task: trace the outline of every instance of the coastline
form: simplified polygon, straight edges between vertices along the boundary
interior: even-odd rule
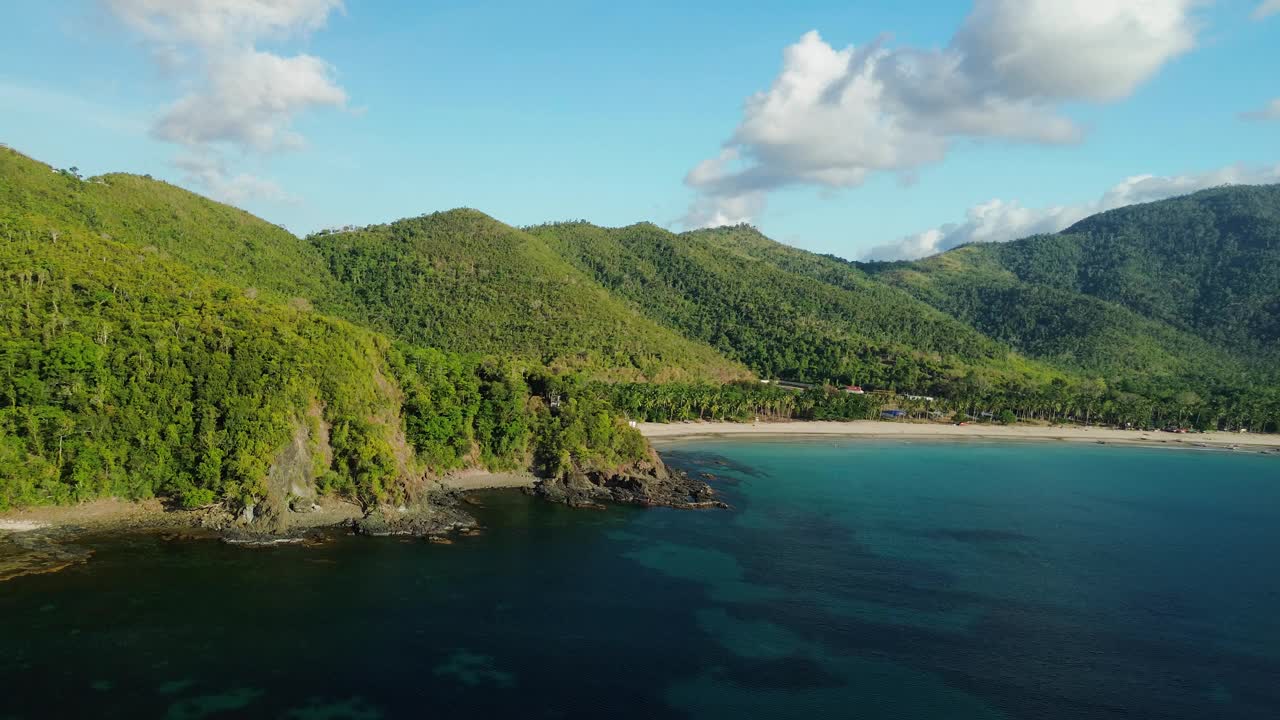
[[[324,528],[350,526],[360,533],[374,535],[417,535],[440,542],[448,533],[474,531],[474,519],[456,508],[462,494],[472,491],[503,488],[532,489],[540,480],[528,472],[492,472],[476,469],[456,472],[434,479],[437,489],[430,493],[441,502],[427,510],[399,508],[364,514],[358,506],[341,500],[321,499],[307,512],[289,513],[288,532],[273,533],[235,528],[214,509],[182,510],[166,507],[157,499],[135,502],[108,498],[76,505],[27,507],[0,512],[0,581],[31,574],[53,572],[88,560],[93,551],[72,541],[79,537],[99,532],[154,531],[212,538],[253,546],[297,542]],[[1280,435],[1214,432],[1191,434],[1122,430],[1098,427],[1017,425],[1016,426],[867,421],[842,421],[638,423],[636,428],[656,447],[699,438],[849,438],[941,441],[1000,441],[1071,442],[1185,449],[1235,450],[1280,455]],[[710,498],[683,507],[714,506]]]
[[[0,512],[0,538],[51,531],[97,532],[127,530],[197,530],[207,527],[203,511],[168,508],[158,499],[132,501],[116,498],[102,498],[82,503],[67,505],[40,505],[15,508]],[[295,535],[312,530],[345,526],[363,517],[360,506],[341,499],[323,498],[317,500],[311,512],[289,514],[291,532],[282,537],[296,539]],[[531,473],[496,473],[480,470],[468,470],[435,479],[441,491],[446,493],[505,488],[531,488],[538,480]],[[224,533],[223,529],[213,529],[213,533]]]
[[[460,470],[432,479],[424,485],[425,495],[407,505],[384,504],[367,509],[346,500],[313,496],[295,504],[278,501],[256,517],[248,511],[232,512],[220,503],[190,510],[174,507],[154,498],[137,502],[108,498],[71,505],[28,506],[0,512],[0,582],[25,575],[54,572],[89,559],[94,551],[80,540],[94,535],[133,532],[161,532],[166,538],[219,540],[237,546],[268,547],[284,544],[323,542],[326,529],[342,528],[359,535],[418,537],[430,542],[449,544],[454,536],[478,533],[477,519],[465,509],[467,492],[495,489],[522,489],[546,500],[575,507],[603,507],[605,503],[692,508],[721,507],[707,483],[668,473],[655,453],[650,460],[621,468],[601,470],[588,468],[554,481],[544,481],[527,471],[495,472],[479,469]]]
[[[1280,451],[1280,435],[1220,432],[1181,434],[1080,426],[990,425],[964,425],[859,420],[846,422],[828,421],[773,421],[750,423],[718,422],[659,423],[638,423],[636,428],[655,445],[685,439],[715,437],[860,437],[870,439],[1009,440],[1057,441],[1209,449],[1235,449],[1261,451]]]
[[[512,488],[533,488],[539,479],[530,472],[494,472],[478,469],[453,472],[435,480],[444,490],[464,492],[478,490]]]

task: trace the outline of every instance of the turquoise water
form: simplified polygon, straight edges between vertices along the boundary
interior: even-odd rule
[[[336,535],[323,547],[250,550],[207,541],[167,541],[154,536],[99,538],[93,561],[58,573],[0,582],[0,717],[339,718],[419,717],[630,718],[1280,718],[1280,458],[1260,455],[1072,445],[728,440],[672,444],[663,456],[694,474],[708,473],[733,510],[699,512],[629,509],[574,511],[505,491],[480,494],[485,534],[449,545]]]

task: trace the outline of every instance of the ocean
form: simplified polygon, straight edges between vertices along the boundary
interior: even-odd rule
[[[732,510],[571,510],[506,490],[474,494],[484,533],[445,546],[415,539],[351,537],[337,531],[321,546],[255,549],[143,533],[88,539],[96,554],[86,564],[0,583],[0,718],[404,718],[429,717],[608,718],[1273,719],[1280,717],[1280,457],[1240,453],[1047,443],[915,442],[860,439],[766,440],[679,441],[662,446],[668,463],[709,479]]]

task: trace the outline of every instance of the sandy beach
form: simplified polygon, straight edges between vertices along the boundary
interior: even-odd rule
[[[870,421],[837,422],[813,421],[809,422],[774,422],[740,423],[722,422],[660,423],[641,423],[636,426],[650,440],[658,442],[683,438],[717,436],[834,436],[877,438],[1046,440],[1176,446],[1189,448],[1202,447],[1228,449],[1280,450],[1280,435],[1218,432],[1183,434],[1075,426],[993,425],[969,425],[961,426],[949,424]]]

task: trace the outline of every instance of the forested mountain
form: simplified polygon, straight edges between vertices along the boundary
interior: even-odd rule
[[[1123,208],[1090,217],[1072,226],[1057,240],[1037,239],[1004,249],[1001,262],[1029,281],[1063,287],[1120,304],[1146,316],[1194,333],[1237,352],[1276,354],[1280,349],[1280,185],[1217,188],[1174,199]]]
[[[648,446],[624,420],[773,416],[807,419],[877,417],[883,401],[937,413],[1275,430],[1280,422],[1280,188],[1230,188],[1102,214],[1059,234],[1000,245],[974,245],[914,263],[856,264],[787,247],[746,226],[675,234],[648,223],[613,229],[568,222],[517,230],[474,210],[457,210],[301,239],[256,217],[149,178],[118,174],[86,179],[0,147],[0,505],[162,495],[191,507],[216,502],[279,516],[295,482],[372,507],[416,499],[431,474],[465,467],[534,468],[548,478],[610,477],[653,461]],[[860,384],[900,396],[857,396],[818,387],[799,394],[759,383],[754,376]]]
[[[11,150],[0,150],[0,218],[10,219],[10,233],[57,232],[60,225],[83,228],[95,235],[179,261],[193,270],[212,274],[229,283],[290,298],[304,298],[320,307],[351,309],[343,288],[330,277],[322,257],[310,244],[282,228],[233,207],[218,203],[167,183],[136,175],[110,174],[85,180],[72,169],[56,170]],[[50,227],[38,231],[28,223],[16,222],[25,216],[41,216]]]
[[[1280,186],[1214,189],[1179,198],[1124,208],[1091,217],[1057,235],[1039,236],[1005,244],[974,244],[913,263],[870,264],[862,266],[879,279],[896,286],[1035,357],[1107,376],[1166,374],[1241,380],[1242,376],[1276,370],[1280,339]]]
[[[646,443],[581,384],[506,359],[417,347],[317,311],[302,291],[342,308],[342,291],[313,247],[251,216],[143,178],[116,175],[86,180],[0,148],[0,505],[81,501],[107,495],[137,498],[164,496],[191,507],[219,500],[234,508],[258,508],[258,517],[278,518],[297,486],[347,497],[369,507],[421,498],[425,474],[461,467],[537,468],[549,478],[597,467],[604,472],[649,460]]]
[[[1173,404],[1214,405],[1213,417],[1244,413],[1256,418],[1280,415],[1280,334],[1280,186],[1217,188],[1178,198],[1123,208],[1088,218],[1060,234],[1039,236],[1003,244],[973,244],[915,262],[858,264],[872,277],[901,289],[1032,357],[1101,381],[1126,393]]]
[[[1219,346],[1190,333],[1140,315],[1123,306],[1055,286],[1026,281],[1000,263],[989,245],[972,245],[917,262],[878,268],[879,279],[908,291],[921,300],[1030,355],[1061,367],[1110,378],[1156,375],[1188,375],[1207,371],[1239,374],[1246,364]]]
[[[747,369],[724,358],[715,351],[641,315],[552,251],[544,241],[473,210],[454,210],[367,228],[314,235],[310,239],[326,260],[331,273],[355,298],[359,311],[377,327],[410,342],[460,352],[476,352],[524,358],[551,368],[585,370],[597,377],[653,381],[694,380],[724,381],[748,377]]]
[[[970,327],[890,286],[872,281],[849,264],[775,243],[750,228],[725,228],[677,235],[647,223],[616,229],[601,228],[585,223],[561,223],[530,228],[529,233],[544,239],[569,260],[658,322],[708,344],[765,376],[814,382],[839,381],[920,392],[972,371],[994,377],[1047,378],[1051,371],[1014,355],[1007,346],[990,340]]]
[[[1012,410],[1017,416],[1103,418],[1108,421],[1147,424],[1168,421],[1269,428],[1280,418],[1279,369],[1267,326],[1280,293],[1270,285],[1274,272],[1275,188],[1236,188],[1209,192],[1153,206],[1116,211],[1082,223],[1070,234],[999,245],[968,246],[921,262],[861,265],[784,246],[745,226],[674,234],[648,224],[608,230],[583,223],[563,223],[530,228],[567,258],[658,321],[708,343],[763,375],[799,380],[853,382],[880,389],[948,398],[938,406]],[[1221,297],[1238,298],[1239,320],[1220,319],[1227,309],[1208,310],[1181,296],[1167,304],[1185,309],[1189,319],[1169,323],[1164,301],[1118,303],[1105,295],[1108,281],[1131,289],[1114,297],[1147,297],[1133,289],[1146,284],[1170,296],[1191,283],[1194,277],[1200,296],[1222,308]],[[1187,230],[1164,227],[1201,207],[1214,220],[1189,221]],[[1181,258],[1156,260],[1164,252]],[[1183,256],[1202,257],[1200,266]],[[1144,280],[1148,267],[1157,281]]]
[[[920,262],[867,265],[867,269],[942,308],[976,322],[982,330],[1035,354],[1055,354],[1052,344],[1067,348],[1081,343],[1076,363],[1104,367],[1126,357],[1146,357],[1157,348],[1164,354],[1184,356],[1184,366],[1210,366],[1221,361],[1224,354],[1275,359],[1280,351],[1280,186],[1217,188],[1178,198],[1117,209],[1085,219],[1060,234],[1034,237],[1006,244],[970,245]]]

